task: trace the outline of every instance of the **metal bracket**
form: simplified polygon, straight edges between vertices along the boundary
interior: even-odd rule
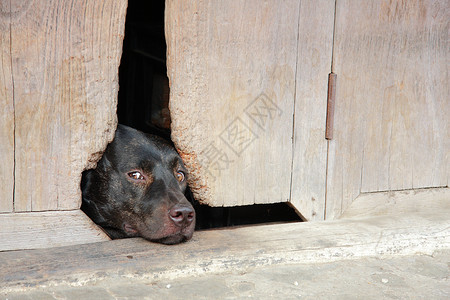
[[[326,127],[325,138],[328,140],[332,140],[333,138],[334,113],[335,107],[336,84],[337,78],[337,74],[333,73],[330,73],[328,77],[328,87],[327,104],[327,108]]]

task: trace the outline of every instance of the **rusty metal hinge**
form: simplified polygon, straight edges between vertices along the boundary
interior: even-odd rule
[[[335,104],[336,86],[337,74],[333,73],[330,73],[328,77],[328,85],[327,106],[326,127],[325,137],[328,141],[333,139],[333,134],[334,114]]]

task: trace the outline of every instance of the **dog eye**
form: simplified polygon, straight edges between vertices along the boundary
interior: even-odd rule
[[[132,180],[141,181],[141,180],[145,180],[145,177],[138,171],[132,171],[127,174]]]
[[[185,180],[185,173],[182,171],[177,171],[177,173],[175,175],[178,181],[181,182]]]

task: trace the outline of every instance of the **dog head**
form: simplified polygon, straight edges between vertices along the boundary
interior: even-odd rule
[[[195,211],[184,195],[187,185],[186,180],[187,172],[180,157],[174,148],[167,142],[159,137],[147,134],[119,124],[113,142],[108,145],[96,168],[85,172],[82,179],[83,200],[82,209],[94,222],[103,227],[108,234],[113,238],[135,237],[140,236],[148,240],[168,244],[176,244],[187,240],[192,237],[195,225]]]

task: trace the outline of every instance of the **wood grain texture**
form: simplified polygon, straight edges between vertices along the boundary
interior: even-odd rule
[[[429,189],[397,191],[370,193],[364,193],[357,197],[346,211],[342,214],[340,218],[357,218],[372,216],[393,215],[408,215],[420,213],[426,213],[431,214],[440,210],[450,211],[450,188],[432,188]]]
[[[57,247],[106,241],[110,238],[97,226],[80,210],[73,211],[34,212],[0,214],[0,251],[46,248]]]
[[[14,178],[14,108],[13,85],[13,76],[11,68],[11,60],[10,49],[11,45],[10,34],[11,9],[10,5],[10,1],[3,1],[0,6],[0,178],[2,182],[0,185],[0,212],[11,212],[13,208]]]
[[[338,76],[335,118],[335,139],[330,141],[329,152],[326,218],[331,219],[339,216],[360,193],[448,186],[450,159],[450,107],[448,102],[450,91],[448,65],[450,56],[448,40],[450,5],[448,1],[381,1],[371,2],[337,1],[336,26],[333,67]]]
[[[12,1],[11,38],[12,73],[14,74],[15,138],[16,171],[15,176],[15,211],[65,210],[79,208],[81,201],[79,185],[83,169],[94,166],[101,152],[113,137],[116,124],[116,106],[118,86],[118,67],[120,60],[127,1],[106,0],[102,1],[55,0],[53,1]]]
[[[190,172],[190,185],[197,199],[213,206],[230,206],[260,203],[288,202],[290,195],[290,176],[292,156],[292,137],[299,8],[299,1],[207,1],[166,1],[166,37],[168,49],[168,74],[170,81],[170,108],[172,120],[172,137]]]
[[[326,109],[327,101],[327,76],[331,69],[334,14],[334,1],[326,0],[319,1],[300,1],[299,36],[296,83],[296,88],[294,122],[294,138],[291,198],[290,202],[303,217],[308,220],[323,220],[325,209],[326,167],[327,145],[325,138]]]
[[[218,272],[238,272],[261,266],[295,263],[318,263],[372,256],[380,258],[398,255],[414,255],[421,254],[432,255],[435,250],[450,248],[449,211],[447,206],[430,214],[423,213],[399,216],[395,218],[391,216],[371,217],[323,222],[309,222],[235,228],[223,230],[196,232],[189,242],[172,246],[151,243],[141,239],[125,239],[93,244],[28,251],[0,252],[0,291],[19,289],[25,286],[44,285],[52,285],[60,283],[78,284],[105,278],[145,278],[151,281],[161,281]]]

